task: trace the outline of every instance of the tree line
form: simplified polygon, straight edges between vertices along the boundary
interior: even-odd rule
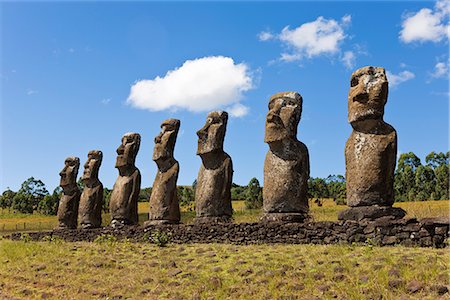
[[[450,152],[445,153],[433,151],[425,157],[425,164],[412,152],[400,154],[394,178],[395,201],[416,201],[449,199],[449,160]],[[23,213],[31,213],[36,212],[47,215],[56,215],[59,201],[63,189],[58,187],[50,194],[44,183],[40,180],[31,177],[22,183],[21,187],[17,192],[7,189],[0,197],[0,208]],[[338,204],[345,204],[346,198],[346,188],[345,177],[341,175],[330,175],[325,178],[308,178],[308,198],[316,198],[319,203],[321,198],[331,198]],[[245,200],[246,209],[254,209],[261,208],[263,203],[262,190],[258,179],[252,178],[247,185],[243,186],[233,183],[231,189],[231,200]],[[177,186],[177,193],[180,205],[191,211],[195,209],[194,205],[196,181],[190,186]],[[153,188],[150,187],[140,189],[139,202],[148,202]],[[104,199],[103,208],[104,212],[109,212],[109,202],[112,190],[104,187]],[[81,191],[85,187],[79,179],[78,184]]]

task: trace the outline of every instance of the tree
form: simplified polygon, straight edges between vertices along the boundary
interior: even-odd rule
[[[59,201],[61,197],[62,192],[62,188],[58,186],[58,187],[54,189],[52,195],[46,195],[38,204],[38,206],[37,211],[42,214],[47,215],[56,215],[58,210]]]
[[[418,192],[415,187],[416,185],[415,173],[417,168],[421,165],[420,159],[412,152],[404,153],[400,155],[394,177],[394,189],[397,202],[398,201],[415,200],[416,196]]]
[[[449,179],[450,181],[449,172],[449,165],[447,164],[448,165],[443,165],[436,167],[434,171],[435,173],[436,182],[435,187],[435,195],[436,199],[446,200],[449,199]]]
[[[448,165],[449,163],[449,156],[450,152],[444,153],[441,152],[437,153],[434,151],[427,155],[425,160],[428,166],[433,167],[431,168],[435,169],[440,166]]]
[[[33,213],[33,211],[37,209],[39,201],[40,201],[47,195],[49,195],[44,183],[40,180],[33,179],[35,177],[31,177],[23,182],[20,189],[14,197],[13,199],[12,208],[22,213]]]
[[[140,190],[138,201],[139,202],[148,202],[150,198],[152,190],[152,188],[150,187],[146,188],[144,188]]]
[[[109,206],[112,190],[108,189],[109,188],[104,188],[103,191],[103,203],[102,208],[103,212],[109,212]]]
[[[245,200],[245,193],[246,187],[241,186],[235,183],[232,183],[231,192],[231,199],[234,200]]]
[[[329,175],[325,181],[327,185],[328,193],[329,197],[332,197],[337,204],[345,204],[346,200],[346,182],[344,176],[340,175]]]
[[[256,178],[252,178],[247,186],[247,188],[245,192],[245,205],[247,209],[252,209],[261,208],[263,203],[262,193],[262,189],[260,186],[259,182]]]
[[[193,210],[194,198],[194,193],[191,187],[187,186],[178,186],[177,189],[177,195],[179,200],[180,206],[183,206],[188,208],[188,210]]]
[[[421,165],[417,167],[415,174],[415,190],[417,193],[416,200],[424,201],[431,199],[432,194],[434,194],[436,180],[434,172],[432,168],[429,165],[425,166]]]
[[[10,210],[12,205],[13,199],[16,193],[11,190],[8,187],[7,190],[4,191],[0,197],[0,207],[3,209],[8,208],[8,210]]]
[[[308,181],[308,193],[309,197],[318,198],[329,198],[327,184],[324,179],[320,178],[315,178],[311,177]]]

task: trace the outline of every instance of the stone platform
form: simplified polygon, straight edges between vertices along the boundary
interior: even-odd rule
[[[449,218],[407,219],[394,220],[386,218],[381,218],[375,221],[369,222],[343,221],[331,222],[287,223],[223,223],[186,225],[182,224],[176,225],[153,225],[145,228],[141,226],[125,226],[121,228],[113,228],[109,227],[94,229],[58,230],[45,232],[31,232],[27,234],[34,240],[40,240],[46,236],[59,237],[67,241],[92,241],[101,234],[111,234],[120,239],[127,238],[135,242],[144,241],[145,233],[156,230],[171,233],[171,243],[222,243],[245,244],[279,243],[294,244],[336,244],[369,243],[380,246],[395,245],[430,247],[442,248],[448,246],[447,241],[449,237]],[[14,233],[8,237],[16,240],[21,238],[21,233]]]

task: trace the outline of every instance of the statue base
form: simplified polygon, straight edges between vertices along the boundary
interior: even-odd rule
[[[148,220],[143,223],[143,226],[146,227],[157,225],[173,225],[180,224],[180,222],[179,221],[169,220]]]
[[[392,219],[399,219],[403,218],[406,214],[404,210],[400,208],[396,208],[389,206],[384,206],[372,205],[374,206],[369,206],[351,207],[342,211],[338,215],[338,220],[352,220],[356,221],[367,220],[373,220],[384,217],[389,217]]]
[[[194,224],[200,224],[217,223],[230,223],[232,222],[232,218],[229,216],[222,216],[218,217],[196,217],[194,220]]]
[[[311,217],[306,213],[266,213],[259,219],[263,222],[274,222],[293,223],[301,223],[306,222],[311,220]]]

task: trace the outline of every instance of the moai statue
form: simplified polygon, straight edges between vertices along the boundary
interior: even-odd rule
[[[393,127],[383,121],[384,109],[388,95],[388,82],[384,68],[370,66],[359,69],[352,74],[351,83],[348,99],[348,119],[353,129],[345,147],[347,204],[350,208],[341,212],[338,218],[342,220],[353,220],[374,219],[385,216],[390,216],[394,218],[401,218],[405,215],[405,211],[399,208],[393,208],[394,198],[393,184],[397,150],[397,134]]]
[[[79,168],[80,162],[78,157],[68,157],[65,161],[65,165],[60,174],[60,185],[63,191],[59,203],[57,215],[58,217],[58,225],[55,229],[77,229],[77,223],[78,209],[80,198],[80,191],[77,184],[77,176]]]
[[[265,141],[270,147],[265,159],[264,167],[263,210],[264,214],[262,218],[263,221],[302,222],[310,218],[308,216],[309,209],[307,193],[308,188],[307,183],[309,176],[310,169],[309,162],[309,155],[307,147],[297,139],[297,127],[301,117],[302,109],[302,99],[301,95],[295,92],[282,92],[274,95],[270,98],[266,122]]]
[[[122,142],[116,151],[117,152],[116,167],[119,171],[119,175],[114,185],[110,200],[111,226],[115,227],[125,225],[138,224],[138,213],[137,208],[139,193],[140,193],[141,177],[139,170],[135,167],[135,161],[140,145],[141,136],[137,133],[127,133],[122,138]]]
[[[180,125],[180,121],[176,119],[169,119],[162,122],[161,127],[161,131],[159,135],[155,137],[155,145],[152,159],[156,162],[158,169],[153,185],[150,200],[149,220],[143,225],[160,224],[175,224],[180,222],[180,211],[177,193],[177,182],[179,171],[179,165],[178,161],[174,159],[174,149]]]
[[[101,151],[93,150],[88,152],[88,158],[84,166],[84,172],[81,179],[84,184],[84,188],[81,195],[79,211],[80,221],[81,228],[97,228],[101,226],[102,217],[101,219],[103,200],[103,186],[98,177],[99,169],[101,165],[103,155]]]
[[[208,114],[205,126],[197,131],[198,139],[198,146],[197,155],[201,156],[202,164],[198,173],[197,184],[195,194],[196,216],[195,223],[222,222],[230,222],[232,217],[231,190],[233,170],[231,157],[223,151],[223,145],[228,117],[228,113],[221,111],[215,111]]]

